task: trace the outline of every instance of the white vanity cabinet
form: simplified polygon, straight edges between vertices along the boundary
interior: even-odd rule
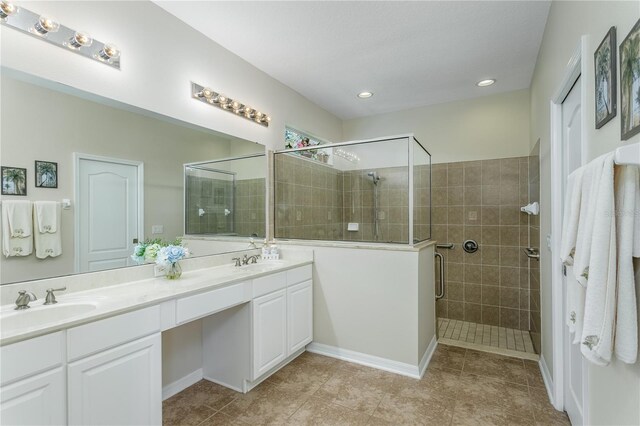
[[[3,425],[59,425],[66,424],[66,397],[65,372],[63,356],[64,337],[62,332],[58,332],[6,346],[0,348],[0,420]]]
[[[162,423],[160,309],[158,305],[70,329],[67,333],[68,371],[67,377],[68,389],[68,423],[72,425],[156,425]]]
[[[286,289],[282,289],[261,297],[254,299],[252,303],[253,331],[253,368],[252,379],[255,380],[271,369],[276,366],[287,357],[287,293]]]
[[[292,286],[287,288],[287,330],[288,354],[292,354],[303,348],[313,340],[313,294],[312,281],[309,280]]]

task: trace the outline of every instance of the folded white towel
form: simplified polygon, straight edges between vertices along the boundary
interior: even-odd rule
[[[616,234],[618,246],[617,285],[618,290],[614,350],[617,358],[628,364],[633,364],[637,361],[638,343],[638,335],[636,293],[633,264],[634,246],[640,246],[640,174],[637,166],[619,166],[616,168],[615,183],[616,211]],[[640,252],[634,255],[640,258]],[[635,235],[636,239],[630,238]]]
[[[586,294],[586,290],[574,277],[572,265],[567,265],[566,283],[567,287],[566,314],[566,318],[565,320],[569,330],[573,335],[572,344],[581,344],[584,316],[585,300]]]
[[[50,228],[44,232],[40,232],[40,222],[37,212],[33,217],[35,231],[34,233],[36,257],[40,259],[44,259],[48,257],[56,257],[62,254],[61,231],[61,208],[59,203],[53,201],[53,213],[50,212],[46,214],[49,216],[55,217],[55,222],[52,227],[57,231],[51,232]],[[37,211],[37,206],[41,203],[46,203],[44,202],[35,202]]]
[[[582,192],[582,184],[584,169],[581,167],[570,174],[568,178],[566,190],[561,243],[560,258],[565,265],[573,265],[580,214],[580,208]]]
[[[34,201],[36,222],[35,225],[36,229],[41,233],[56,233],[58,228],[58,219],[59,213],[58,202],[52,201]]]
[[[575,278],[581,285],[586,286],[589,272],[589,264],[591,252],[594,221],[595,221],[595,213],[600,180],[602,176],[605,156],[600,156],[585,166],[583,174],[582,185],[579,222],[574,257],[573,270]]]
[[[590,204],[593,211],[589,213],[593,218],[591,247],[588,265],[588,270],[580,274],[582,284],[586,284],[586,292],[582,338],[581,351],[585,358],[598,365],[608,365],[613,354],[615,322],[616,317],[617,261],[616,224],[614,189],[614,152],[600,158],[598,162],[602,161],[603,167],[595,169],[591,185],[597,184],[597,191],[592,187]],[[600,176],[596,175],[600,169]]]
[[[26,238],[32,236],[32,219],[31,221],[32,213],[32,205],[30,201],[24,200],[11,200],[2,202],[7,204],[7,216],[11,238]]]
[[[19,210],[24,209],[24,204],[28,202],[29,210],[29,219],[31,220],[31,203],[28,201],[24,201],[2,200],[2,249],[3,255],[7,257],[20,256],[27,256],[31,254],[33,250],[33,237],[31,236],[31,221],[28,226],[22,225],[17,225],[23,228],[16,228],[16,230],[21,229],[24,231],[18,234],[25,235],[25,228],[30,236],[23,237],[12,237],[10,217],[15,216],[16,211],[15,207],[17,202],[21,206]]]

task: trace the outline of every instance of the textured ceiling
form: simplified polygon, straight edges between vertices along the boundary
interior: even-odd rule
[[[304,1],[295,2],[191,1],[155,1],[158,5],[229,50],[327,110],[344,119],[371,115],[520,89],[529,87],[550,6],[549,1],[450,1],[410,2],[378,1],[356,2]],[[488,88],[477,88],[474,83],[484,78],[496,78],[498,83]],[[359,100],[355,94],[365,90],[375,92],[374,98]]]

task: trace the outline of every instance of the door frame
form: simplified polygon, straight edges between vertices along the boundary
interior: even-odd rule
[[[138,219],[137,223],[138,229],[138,237],[139,241],[144,241],[144,163],[140,161],[131,160],[74,152],[73,154],[74,198],[76,209],[74,216],[74,269],[75,273],[79,273],[80,269],[80,246],[79,242],[80,232],[80,216],[78,199],[80,190],[79,176],[80,160],[86,160],[98,161],[131,166],[137,167],[138,189],[137,205],[138,211]]]
[[[562,196],[563,190],[563,185],[551,185],[551,233],[550,237],[551,267],[552,336],[553,346],[553,374],[552,383],[546,385],[552,403],[557,410],[564,410],[564,399],[565,349],[563,308],[564,308],[562,263],[558,254],[560,252],[564,201]],[[582,134],[581,164],[586,164],[588,157],[586,140],[588,135],[588,122],[587,115],[588,105],[586,96],[589,90],[587,83],[590,77],[588,48],[589,42],[589,37],[583,34],[566,67],[562,78],[550,102],[550,142],[551,182],[561,182],[564,162],[562,144],[563,135],[562,122],[562,103],[579,77],[583,77],[580,83],[581,91],[581,103],[583,107],[581,112]],[[588,402],[588,378],[587,371],[583,368],[583,400]],[[588,425],[588,406],[583,404],[583,423]],[[544,372],[549,379],[548,369],[541,356],[541,365]]]

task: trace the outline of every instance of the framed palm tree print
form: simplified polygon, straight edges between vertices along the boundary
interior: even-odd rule
[[[36,181],[35,186],[39,188],[58,188],[58,164],[54,162],[40,161],[35,160],[35,171]]]
[[[621,95],[621,136],[622,140],[626,140],[640,132],[640,20],[638,20],[630,32],[620,45],[620,73]]]
[[[2,182],[1,195],[8,195],[27,196],[27,170],[24,168],[8,167],[2,166],[1,169]]]
[[[595,128],[599,129],[616,115],[616,80],[617,76],[616,69],[616,28],[612,26],[594,53],[595,77]]]

